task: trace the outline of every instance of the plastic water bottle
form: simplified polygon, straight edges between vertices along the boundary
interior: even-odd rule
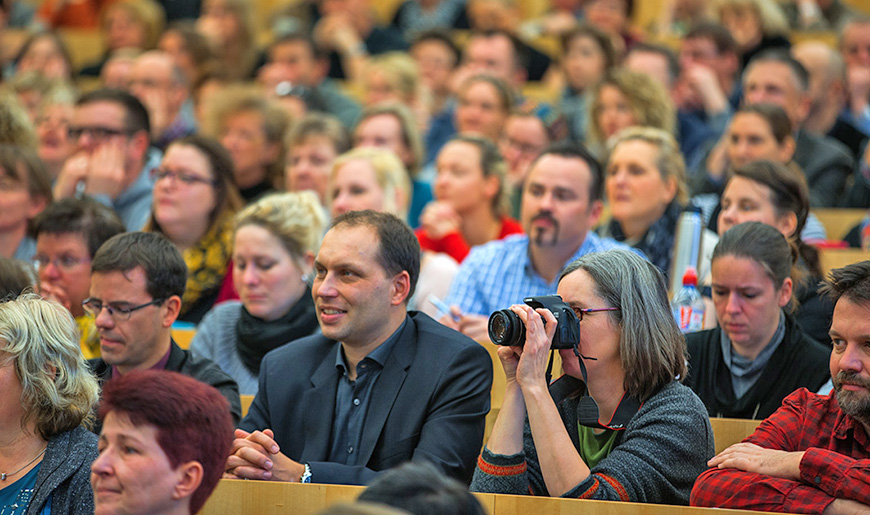
[[[680,279],[689,266],[698,270],[701,264],[702,246],[704,226],[700,208],[693,206],[688,206],[680,215],[676,230],[673,254],[669,275],[670,279],[669,294],[671,300],[675,297],[681,286]]]
[[[684,333],[696,332],[703,329],[703,325],[705,312],[705,306],[703,298],[697,288],[697,274],[694,267],[689,267],[683,276],[682,281],[682,287],[674,297],[672,304],[672,308],[675,319],[680,329]]]

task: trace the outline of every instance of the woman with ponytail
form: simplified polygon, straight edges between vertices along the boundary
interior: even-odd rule
[[[809,192],[804,176],[794,168],[769,161],[754,161],[736,168],[726,185],[722,196],[718,222],[719,236],[735,225],[749,221],[757,221],[774,227],[796,245],[799,252],[798,268],[800,272],[795,276],[794,297],[796,304],[795,317],[806,334],[818,341],[824,343],[829,341],[828,333],[833,311],[832,302],[817,293],[818,286],[823,277],[817,249],[805,243],[802,239],[809,212]]]
[[[790,313],[795,281],[793,276],[798,258],[798,247],[774,227],[760,222],[748,222],[732,227],[723,234],[713,253],[712,262],[712,298],[720,324],[718,328],[686,335],[689,357],[689,372],[686,382],[704,402],[711,417],[764,419],[778,409],[786,396],[798,388],[805,387],[814,392],[829,386],[828,358],[831,351],[805,334]]]

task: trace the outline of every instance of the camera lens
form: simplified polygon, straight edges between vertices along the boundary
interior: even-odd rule
[[[525,328],[518,316],[510,310],[505,309],[494,312],[490,317],[488,324],[488,333],[491,341],[498,345],[514,346],[521,345],[524,341]]]

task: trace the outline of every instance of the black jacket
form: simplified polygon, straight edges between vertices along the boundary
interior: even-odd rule
[[[815,393],[830,379],[828,364],[831,350],[802,333],[793,318],[786,316],[786,326],[783,340],[775,351],[756,383],[739,399],[735,398],[731,381],[730,371],[724,363],[720,345],[721,327],[686,335],[689,355],[689,374],[684,384],[692,388],[704,403],[711,417],[765,419],[780,407],[784,398],[798,388],[805,387]]]
[[[165,370],[179,372],[217,388],[230,404],[230,410],[235,425],[241,420],[241,405],[237,383],[210,360],[193,355],[190,351],[182,349],[172,340],[169,358]],[[101,358],[95,358],[88,361],[89,366],[97,377],[101,386],[104,381],[111,379],[112,367]]]

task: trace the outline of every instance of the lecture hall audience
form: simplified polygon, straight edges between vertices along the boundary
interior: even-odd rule
[[[792,339],[826,349],[833,331],[843,333],[834,305],[816,291],[832,261],[854,254],[834,249],[848,222],[847,245],[870,247],[870,9],[856,0],[551,0],[322,0],[289,5],[260,0],[0,0],[0,246],[2,282],[17,294],[26,286],[66,309],[76,322],[80,356],[99,361],[102,378],[130,371],[112,345],[120,338],[134,346],[160,340],[148,363],[170,350],[168,365],[210,356],[250,394],[257,392],[260,362],[268,352],[315,332],[310,259],[328,219],[366,208],[402,217],[422,245],[419,283],[406,305],[488,346],[487,316],[529,296],[557,293],[560,277],[572,260],[614,247],[632,249],[668,276],[682,209],[701,209],[705,226],[702,256],[748,221],[771,242],[763,252],[738,248],[699,273],[711,332],[689,335],[686,384],[704,388],[702,414],[761,418],[775,412],[798,384],[770,379],[787,368],[814,391],[826,391],[821,372],[803,373],[777,357]],[[666,488],[640,486],[610,469],[654,400],[674,382],[664,381],[617,436],[613,456],[581,467],[555,466],[544,453],[525,455],[532,488],[539,493],[576,492],[599,480],[588,495],[610,497],[612,485],[626,485],[625,500],[686,503],[695,460]],[[136,278],[141,269],[90,271],[102,243],[125,229],[161,232],[188,273],[169,294],[154,296],[147,284],[124,295],[152,303],[136,309],[104,290],[106,276]],[[512,452],[543,439],[528,384],[515,387],[526,407],[500,416],[512,419]],[[547,438],[578,435],[557,459],[585,454],[602,437],[576,423],[560,424],[542,387],[554,431]],[[637,329],[614,325],[627,313],[586,313],[581,348],[593,339],[587,329],[610,321],[610,336]],[[502,465],[503,419],[481,461],[480,478]],[[601,361],[586,360],[591,397],[578,390],[565,402],[602,402],[597,377]],[[205,498],[166,505],[165,491],[140,503],[187,513]],[[725,261],[746,267],[756,288],[747,294],[734,269],[720,270]],[[155,486],[115,477],[137,499]],[[634,468],[662,462],[667,484],[677,459],[664,454]],[[583,375],[568,350],[568,374],[554,388]],[[208,373],[228,392],[230,378],[215,365]],[[752,318],[752,342],[742,340],[741,316]],[[52,511],[65,511],[66,494],[53,494]],[[709,444],[706,438],[685,446],[700,454]],[[629,372],[631,355],[613,359]],[[831,509],[859,507],[840,498]],[[588,286],[599,296],[602,281],[590,279]],[[734,302],[723,301],[724,290],[734,286]],[[608,262],[614,273],[638,271]],[[699,362],[716,354],[725,365]],[[728,452],[713,463],[732,466]],[[238,397],[227,393],[237,418]],[[855,389],[840,382],[841,398]],[[523,441],[521,411],[530,430]],[[331,424],[329,411],[312,414]],[[601,304],[628,309],[613,298]],[[728,504],[703,495],[698,502]],[[314,481],[329,479],[314,467]],[[457,467],[471,473],[473,459]],[[160,328],[138,331],[147,322]]]

